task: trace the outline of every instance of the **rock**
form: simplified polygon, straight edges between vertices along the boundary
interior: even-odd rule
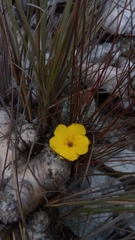
[[[32,217],[29,218],[26,222],[27,229],[29,237],[30,240],[40,240],[38,239],[47,240],[56,240],[53,238],[53,234],[51,230],[51,222],[52,216],[48,214],[44,211],[37,211],[39,212],[35,212]]]
[[[8,164],[13,160],[13,149],[14,149],[13,145],[15,138],[14,140],[14,136],[12,132],[12,124],[10,120],[9,116],[6,111],[2,108],[0,110],[0,178],[1,180],[3,171]],[[8,170],[7,172],[7,177],[8,175]]]
[[[87,200],[90,203],[86,205],[84,202],[84,208],[81,207],[81,211],[79,213],[79,210],[75,212],[74,213],[74,209],[72,206],[68,207],[60,207],[59,210],[61,214],[71,211],[71,217],[70,215],[65,218],[64,221],[72,230],[75,234],[81,238],[82,236],[85,237],[89,234],[92,234],[93,231],[97,231],[101,227],[107,222],[111,221],[114,215],[110,212],[102,212],[107,208],[107,204],[105,202],[100,205],[100,199],[104,200],[108,198],[112,198],[119,195],[119,194],[124,192],[124,189],[120,181],[119,181],[112,177],[108,176],[104,173],[100,171],[95,170],[92,172],[91,170],[91,175],[87,177],[83,183],[82,182],[76,186],[74,190],[74,194],[77,194],[79,201]],[[111,232],[111,230],[105,230],[107,231],[103,231],[102,236],[100,232],[100,238],[89,238],[94,240],[97,239],[107,239],[107,238]],[[97,210],[97,213],[94,213],[94,210]],[[73,209],[73,215],[72,212],[72,207]],[[99,208],[99,212],[98,214],[98,210]]]
[[[134,36],[135,34],[135,0],[107,0],[104,5],[104,1],[103,3],[103,11],[102,15],[103,19],[103,26],[106,30],[109,33],[114,35],[117,34],[122,34],[126,36]]]
[[[89,96],[88,99],[83,102],[84,99],[83,98],[79,101],[83,104],[82,105],[80,110],[79,105],[77,106],[79,110],[78,110],[77,121],[78,121],[83,124],[87,124],[88,121],[90,117],[94,112],[96,107],[95,100],[96,99],[89,99]],[[70,119],[69,121],[70,117],[70,100],[66,99],[68,100],[63,101],[61,105],[61,110],[62,122],[67,125],[69,125]],[[82,112],[84,111],[85,113]]]
[[[0,219],[4,224],[16,222],[20,217],[20,213],[18,207],[18,200],[16,192],[16,186],[14,176],[15,167],[16,169],[17,179],[19,188],[19,192],[22,206],[24,213],[27,213],[34,210],[44,199],[44,195],[47,191],[52,192],[57,191],[61,191],[65,190],[65,185],[70,175],[70,170],[71,166],[70,162],[65,160],[61,160],[58,155],[51,150],[47,144],[41,153],[34,157],[34,159],[28,159],[19,155],[18,147],[23,151],[25,151],[25,144],[29,146],[36,141],[36,132],[32,124],[25,123],[23,124],[16,126],[16,122],[12,119],[10,117],[2,107],[0,110],[0,174],[0,178],[4,177],[2,183],[2,188],[0,192]],[[15,149],[17,154],[15,159],[14,153]]]
[[[27,144],[30,148],[30,146],[33,142],[37,140],[36,132],[34,127],[32,124],[26,123],[20,126],[19,127],[19,122],[17,128],[15,128],[14,124],[16,123],[10,118],[6,111],[2,108],[0,110],[0,180],[2,177],[3,169],[4,171],[4,178],[6,178],[10,176],[11,174],[11,167],[8,167],[9,164],[15,160],[15,155],[14,157],[15,150],[16,148],[16,153],[20,153],[19,152],[17,149],[17,147],[21,149],[19,150],[24,150]],[[15,135],[15,133],[17,130],[17,135]],[[8,110],[10,113],[9,109]]]
[[[44,200],[44,194],[51,193],[57,191],[63,191],[66,189],[65,186],[66,183],[69,179],[71,167],[71,163],[65,160],[61,160],[58,155],[51,151],[47,144],[43,151],[35,157],[30,161],[28,163],[26,158],[17,166],[17,178],[19,191],[19,195],[21,200],[21,203],[24,214],[28,213],[32,211],[41,204]],[[18,200],[16,192],[17,192],[16,186],[14,178],[14,173],[9,178],[9,179],[5,181],[3,188],[0,193],[0,219],[4,224],[16,222],[20,217],[20,212],[18,206]]]
[[[107,156],[107,158],[104,162],[105,165],[112,168],[115,172],[116,171],[126,174],[126,173],[129,174],[130,172],[130,176],[135,176],[135,152],[131,151],[127,149],[125,149],[121,151],[120,150],[115,151],[115,155],[114,157],[112,152],[112,158],[111,156]]]
[[[34,142],[37,140],[36,131],[33,124],[26,123],[24,124],[20,127],[18,125],[18,134],[20,131],[19,145],[20,149],[23,149],[24,145],[24,141],[25,143],[25,144],[29,146]]]
[[[90,63],[94,63],[101,62],[105,61],[106,57],[109,57],[110,59],[110,65],[116,64],[115,63],[118,59],[120,55],[120,50],[118,50],[118,46],[115,44],[113,47],[112,43],[106,42],[105,43],[96,45],[91,47],[91,50],[89,46],[89,54],[88,58]],[[85,54],[86,56],[87,58],[87,53]],[[84,58],[85,60],[85,57]]]
[[[96,63],[97,64],[93,64],[89,65],[89,69],[84,63],[82,66],[83,71],[85,72],[85,69],[87,69],[87,77],[85,83],[86,86],[89,87],[98,86],[99,89],[103,89],[108,93],[112,93],[115,89],[116,87],[115,95],[119,96],[121,97],[123,92],[124,92],[127,85],[126,85],[128,81],[127,78],[128,74],[128,69],[124,68],[118,68],[110,66],[106,66],[106,64]]]

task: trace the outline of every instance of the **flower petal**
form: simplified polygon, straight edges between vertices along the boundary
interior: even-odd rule
[[[72,125],[68,126],[68,137],[70,138],[74,138],[79,135],[85,135],[86,134],[86,130],[84,126],[81,124],[70,124]]]
[[[78,159],[79,155],[75,152],[74,147],[69,147],[65,145],[63,148],[62,147],[59,153],[61,156],[68,160],[73,161],[77,159]]]
[[[58,139],[58,138],[54,136],[55,137],[53,137],[49,140],[49,144],[52,150],[53,149],[56,153],[60,154],[59,153],[63,147],[64,145],[65,147],[64,142],[62,139]]]
[[[65,139],[66,141],[68,134],[68,128],[63,124],[59,124],[56,128],[54,132],[54,135],[59,139]]]
[[[75,152],[79,155],[80,155],[84,154],[88,152],[88,147],[90,143],[89,139],[85,136],[81,136],[81,135],[77,137],[74,139],[74,146]]]

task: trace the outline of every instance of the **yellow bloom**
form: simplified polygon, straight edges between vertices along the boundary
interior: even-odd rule
[[[54,132],[54,137],[52,137],[49,141],[50,147],[57,153],[62,157],[68,160],[73,161],[77,159],[78,159],[79,156],[88,152],[88,147],[90,143],[89,139],[85,136],[86,132],[86,130],[84,126],[80,124],[71,124],[71,125],[67,127],[63,124],[59,124],[56,128]]]

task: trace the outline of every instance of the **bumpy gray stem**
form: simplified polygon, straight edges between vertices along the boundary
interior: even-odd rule
[[[61,191],[65,190],[65,182],[69,179],[70,173],[70,166],[71,168],[70,162],[66,161],[67,160],[62,160],[53,152],[51,150],[47,145],[44,150],[37,156],[33,160],[26,164],[22,164],[18,167],[17,172],[19,191],[21,201],[24,214],[34,210],[39,204],[41,204],[44,199],[44,194],[48,192]],[[2,190],[0,194],[0,219],[4,224],[11,223],[15,222],[20,217],[19,208],[18,210],[17,192],[12,175],[9,179],[5,186]]]

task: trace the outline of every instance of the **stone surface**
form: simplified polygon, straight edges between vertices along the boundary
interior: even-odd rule
[[[101,88],[105,90],[108,93],[112,93],[115,89],[117,85],[117,91],[115,91],[115,94],[119,96],[125,90],[127,82],[127,78],[126,74],[128,74],[128,70],[123,66],[123,68],[118,68],[110,66],[106,66],[105,64],[97,63],[95,64],[90,64],[88,69],[88,66],[87,69],[87,78],[85,82],[85,84],[89,87],[96,86],[97,85],[99,89]],[[83,64],[82,67],[85,72],[86,66],[87,65]],[[123,75],[123,79],[122,77]]]
[[[113,170],[124,173],[127,174],[125,173],[130,173],[130,176],[135,176],[135,152],[133,151],[127,150],[129,149],[125,149],[121,151],[119,151],[115,152],[115,156],[112,156],[112,157],[108,155],[107,158],[104,163],[105,165],[112,168]]]
[[[113,193],[118,196],[120,193],[124,192],[124,189],[121,183],[117,180],[112,177],[107,176],[107,175],[100,171],[94,170],[95,171],[91,171],[91,175],[86,178],[82,186],[82,182],[76,186],[75,190],[74,188],[75,193],[76,193],[80,192],[79,197],[82,201],[89,200],[89,204],[84,206],[84,213],[82,209],[81,210],[80,214],[79,211],[75,213],[73,212],[69,218],[65,218],[65,221],[66,225],[70,226],[70,227],[75,234],[80,237],[85,236],[85,238],[88,234],[92,234],[92,232],[97,230],[101,227],[107,222],[111,221],[113,217],[113,214],[108,212],[103,212],[100,210],[107,207],[107,206],[105,202],[100,205],[100,199],[105,198],[103,197],[108,196],[109,199],[113,197]],[[104,231],[103,234],[102,233],[100,237],[89,238],[94,240],[99,239],[107,239],[107,238],[111,232],[112,231]],[[67,212],[73,208],[71,207],[59,207],[60,213],[63,213]],[[98,209],[99,209],[99,213],[94,214],[94,208],[98,213]],[[85,211],[85,208],[90,210]],[[81,193],[82,190],[82,195]]]
[[[112,65],[117,61],[120,55],[120,50],[119,50],[117,45],[115,43],[113,47],[112,44],[113,43],[105,42],[105,43],[96,45],[93,47],[92,45],[91,49],[89,46],[89,51],[85,51],[88,52],[89,52],[89,54],[88,58],[90,63],[94,63],[101,62],[105,61],[107,56],[111,57],[110,58],[110,63],[108,64]],[[87,52],[86,55],[87,57]]]
[[[17,174],[19,193],[24,214],[28,213],[32,211],[42,203],[44,199],[44,194],[51,193],[57,191],[63,191],[66,189],[65,186],[66,183],[69,179],[70,174],[71,166],[70,162],[65,160],[61,160],[58,155],[51,151],[51,150],[47,145],[42,152],[29,162],[26,162],[27,159],[23,159],[22,163],[18,164],[17,170]],[[13,173],[9,179],[5,183],[5,184],[1,190],[0,195],[0,220],[5,224],[14,222],[20,218],[20,213],[18,207],[18,200],[16,192],[17,190],[16,186]]]
[[[111,34],[122,34],[126,36],[134,36],[135,34],[135,0],[116,0],[110,1],[112,0],[107,0],[103,6],[103,14],[102,14],[104,19],[103,22],[103,26],[106,30],[108,32]]]
[[[18,125],[16,129],[15,125],[16,125],[14,121],[11,119],[10,115],[10,111],[11,110],[7,109],[9,112],[9,116],[7,113],[2,107],[0,110],[0,178],[1,180],[3,170],[5,170],[4,177],[5,178],[9,177],[11,174],[11,169],[9,166],[7,169],[7,167],[11,162],[15,160],[15,154],[14,156],[15,150],[16,147],[16,153],[20,153],[18,152],[17,147],[21,149],[19,150],[24,150],[26,146],[30,146],[33,142],[37,140],[36,132],[35,129],[32,124],[26,123],[20,126],[18,122]]]
[[[27,229],[30,240],[40,240],[38,239],[45,240],[55,240],[53,236],[53,234],[51,230],[51,222],[52,216],[50,213],[50,217],[45,211],[39,211],[35,213],[34,212],[33,216],[28,219],[26,223],[27,227]]]

